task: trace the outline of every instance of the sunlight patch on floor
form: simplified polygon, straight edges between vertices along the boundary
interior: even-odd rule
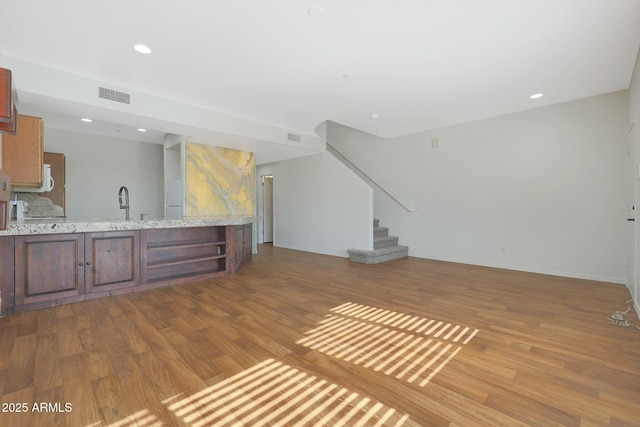
[[[164,423],[160,421],[157,417],[145,409],[139,411],[113,423],[107,425],[106,427],[159,427],[165,425]],[[84,426],[86,427],[94,427],[103,426],[103,422],[98,422],[91,424]]]
[[[462,345],[466,344],[477,334],[478,330],[431,319],[353,303],[346,303],[332,309],[323,321],[319,322],[316,328],[307,332],[305,338],[301,339],[297,343],[334,357],[413,383],[425,386],[460,350]]]
[[[178,417],[192,427],[243,425],[260,426],[264,425],[281,426],[416,426],[406,415],[398,414],[396,410],[363,396],[272,359],[269,359],[219,383],[179,400],[169,399],[163,402]]]

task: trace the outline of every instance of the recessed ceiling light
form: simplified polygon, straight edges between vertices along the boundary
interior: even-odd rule
[[[372,114],[368,117],[371,119],[375,119],[379,118],[379,115],[375,113]]]
[[[138,128],[137,130],[140,132],[146,132],[147,130],[143,128]]]
[[[138,52],[144,54],[149,54],[151,53],[151,49],[147,46],[142,44],[136,44],[135,46],[134,44],[134,49]]]
[[[81,118],[81,121],[89,123],[92,122],[92,119],[88,118]]]
[[[530,99],[537,99],[542,97],[544,95],[541,93],[537,93],[532,95],[531,94]]]
[[[312,18],[317,18],[323,15],[325,11],[323,7],[319,5],[316,5],[311,7],[307,10],[307,14]]]

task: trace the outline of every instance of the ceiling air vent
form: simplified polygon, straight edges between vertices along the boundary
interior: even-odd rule
[[[99,97],[105,99],[122,103],[130,104],[130,94],[120,92],[110,89],[99,87]]]
[[[296,142],[300,142],[300,135],[292,134],[293,133],[288,133],[288,140]]]

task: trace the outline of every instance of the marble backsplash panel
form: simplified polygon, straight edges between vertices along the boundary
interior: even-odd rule
[[[60,217],[64,216],[64,209],[60,206],[54,204],[49,198],[33,193],[25,193],[17,192],[11,194],[11,201],[15,198],[24,202],[26,208],[25,217]]]
[[[185,147],[185,190],[186,198],[185,215],[190,216],[253,216],[255,212],[255,161],[253,153],[188,142]]]

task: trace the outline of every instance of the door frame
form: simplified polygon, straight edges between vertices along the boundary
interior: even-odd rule
[[[256,237],[257,243],[265,243],[264,234],[264,226],[265,216],[264,212],[265,206],[265,190],[264,183],[266,177],[272,177],[272,184],[271,201],[273,212],[271,221],[272,239],[267,243],[272,243],[275,239],[275,196],[274,198],[275,190],[275,177],[273,173],[265,173],[264,175],[260,175],[259,182],[259,189],[260,187],[258,202],[257,235]]]
[[[637,203],[637,180],[638,176],[635,141],[633,141],[632,135],[633,125],[629,128],[627,142],[627,152],[628,184],[626,213],[628,223],[627,240],[626,244],[627,248],[627,255],[626,284],[630,291],[635,286],[636,276],[636,271],[637,263],[635,259],[637,250],[636,246],[637,234],[635,207]]]

